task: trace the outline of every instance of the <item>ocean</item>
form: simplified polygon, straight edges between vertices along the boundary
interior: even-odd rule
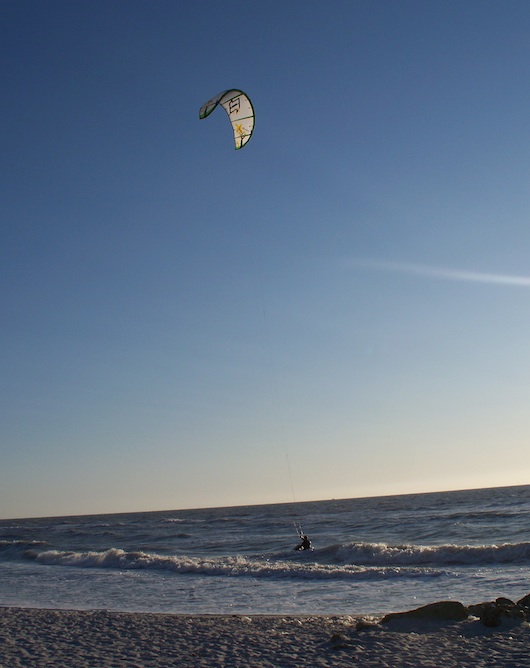
[[[0,520],[0,606],[204,614],[377,614],[408,609],[439,600],[454,599],[469,605],[503,596],[517,600],[530,592],[530,486],[270,505],[140,513],[10,520]],[[313,542],[313,551],[296,552],[298,523]]]

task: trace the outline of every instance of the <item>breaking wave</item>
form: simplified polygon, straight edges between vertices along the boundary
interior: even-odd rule
[[[180,574],[195,574],[211,576],[239,577],[246,576],[261,578],[278,577],[313,579],[383,579],[397,577],[439,576],[447,573],[441,570],[425,567],[420,569],[394,566],[379,567],[348,564],[340,565],[304,561],[299,562],[250,558],[241,556],[209,557],[211,558],[176,556],[167,556],[139,551],[133,552],[113,548],[108,550],[82,552],[50,550],[35,553],[33,557],[39,564],[84,568],[107,568],[124,570],[139,569],[165,570]]]
[[[343,563],[351,563],[369,565],[419,565],[428,564],[432,566],[473,565],[477,566],[491,564],[527,563],[530,559],[530,542],[512,544],[508,543],[496,545],[458,545],[450,544],[435,546],[424,546],[411,544],[393,545],[388,545],[384,543],[352,543],[338,547],[336,554],[337,559]]]
[[[332,545],[304,553],[286,551],[272,555],[189,556],[161,554],[157,551],[127,550],[116,548],[80,551],[59,549],[52,549],[48,543],[36,541],[0,541],[0,560],[28,559],[44,565],[84,568],[103,568],[123,570],[145,569],[169,571],[179,574],[197,574],[210,576],[251,577],[277,577],[317,579],[381,579],[397,577],[429,577],[452,574],[452,567],[478,567],[495,564],[527,564],[530,560],[530,543],[525,543],[474,546],[449,544],[436,546],[426,546],[410,544],[390,544],[364,542]]]

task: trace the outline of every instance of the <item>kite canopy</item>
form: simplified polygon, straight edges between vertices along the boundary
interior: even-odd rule
[[[203,105],[200,109],[198,118],[203,119],[208,116],[220,105],[224,108],[232,125],[236,150],[241,149],[250,139],[253,132],[255,120],[254,110],[251,102],[247,95],[242,91],[237,89],[231,89],[220,93]]]

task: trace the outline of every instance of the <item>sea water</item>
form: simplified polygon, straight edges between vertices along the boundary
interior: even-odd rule
[[[530,486],[289,504],[125,514],[15,520],[0,520],[0,605],[155,612],[241,614],[373,614],[408,609],[439,600],[453,599],[469,604],[504,596],[517,600],[530,591]],[[298,540],[296,526],[300,524],[313,542],[313,551],[298,552],[293,549]]]

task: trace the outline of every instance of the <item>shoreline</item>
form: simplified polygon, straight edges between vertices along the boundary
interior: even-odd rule
[[[112,668],[213,668],[217,667],[289,668],[301,665],[332,668],[349,665],[377,668],[388,666],[435,668],[453,668],[491,666],[527,666],[530,623],[511,621],[495,628],[487,628],[475,618],[458,621],[397,621],[379,625],[380,617],[369,618],[358,615],[248,615],[147,613],[94,610],[89,611],[34,608],[0,607],[0,667],[5,668]],[[358,625],[362,618],[367,623]]]

